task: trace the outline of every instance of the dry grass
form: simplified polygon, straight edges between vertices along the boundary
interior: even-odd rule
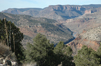
[[[11,53],[9,49],[10,48],[0,43],[0,55],[2,56],[6,56],[10,54]]]
[[[24,66],[36,66],[36,65],[35,61],[34,63],[30,62],[32,63],[27,64],[29,63],[25,64],[22,65]]]

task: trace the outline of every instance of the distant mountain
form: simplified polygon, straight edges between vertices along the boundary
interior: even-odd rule
[[[76,52],[81,49],[83,45],[85,45],[94,49],[95,51],[99,47],[99,43],[101,42],[101,10],[101,4],[94,4],[96,5],[90,4],[92,5],[81,5],[50,5],[50,6],[43,9],[38,9],[30,8],[20,9],[14,8],[16,9],[10,9],[3,11],[1,11],[5,13],[0,13],[0,18],[2,18],[6,17],[8,21],[9,20],[15,23],[20,29],[24,34],[25,36],[23,43],[25,43],[33,39],[31,38],[34,37],[37,33],[41,33],[47,36],[47,38],[51,40],[51,42],[58,43],[56,42],[62,41],[67,42],[73,39],[74,39],[74,40],[66,44],[68,45],[73,49],[73,53],[74,55],[78,53]],[[14,14],[21,14],[19,15],[12,15]],[[13,13],[11,14],[5,14],[7,13]],[[75,40],[74,38],[72,35],[73,35],[75,36]],[[26,16],[29,15],[31,16]],[[24,15],[21,15],[22,14]],[[31,17],[32,16],[34,17]],[[51,19],[48,19],[49,18]],[[53,19],[55,20],[52,20]]]
[[[88,9],[88,13],[86,13],[83,15],[73,19],[69,19],[64,22],[63,24],[76,34],[78,34],[82,32],[83,30],[87,30],[97,27],[101,25],[101,7],[98,8],[89,10]],[[94,13],[89,13],[92,11]],[[86,12],[87,12],[87,11],[86,10]],[[72,26],[72,27],[71,28],[71,26]]]
[[[18,14],[29,15],[35,17],[43,17],[57,20],[67,20],[68,19],[77,17],[84,14],[86,10],[92,9],[95,8],[101,7],[101,4],[97,5],[98,4],[94,5],[50,5],[50,6],[43,9],[37,8],[12,8],[2,11],[4,13]]]
[[[88,11],[96,11],[94,13],[90,13],[86,14],[83,15],[74,19],[67,20],[64,24],[64,25],[74,32],[74,33],[76,36],[76,38],[74,40],[67,44],[68,45],[73,49],[73,53],[74,55],[78,53],[76,52],[81,49],[83,45],[85,45],[89,47],[90,47],[96,51],[99,47],[99,45],[101,42],[101,8],[95,8],[97,9],[92,9]]]
[[[24,15],[16,15],[4,13],[0,13],[0,19],[3,19],[4,17],[9,21],[15,22],[14,23],[15,25],[20,28],[20,30],[25,36],[24,37],[23,44],[27,44],[25,43],[30,42],[32,43],[33,42],[33,38],[35,37],[37,33],[40,33],[46,35],[46,36],[51,42],[56,44],[57,43],[60,41],[68,42],[73,39],[75,38],[71,35],[73,34],[72,31],[71,31],[67,28],[65,26],[58,24],[60,25],[56,24],[58,22],[55,20],[44,18],[35,18],[30,16]]]
[[[7,13],[16,14],[20,14],[29,15],[34,16],[32,15],[36,16],[39,12],[39,11],[43,9],[37,8],[18,8],[20,9],[14,8],[9,8],[9,9],[2,12]]]

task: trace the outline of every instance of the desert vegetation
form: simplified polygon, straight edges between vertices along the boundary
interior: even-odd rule
[[[0,57],[0,65],[5,66],[50,66],[101,66],[101,21],[101,17],[100,19],[101,13],[101,5],[81,5],[83,6],[75,5],[52,5],[54,6],[50,6],[43,9],[35,9],[31,8],[19,9],[13,9],[13,8],[3,11],[2,13],[0,12]],[[75,38],[73,37],[74,35],[75,37]],[[72,34],[74,33],[75,35]]]

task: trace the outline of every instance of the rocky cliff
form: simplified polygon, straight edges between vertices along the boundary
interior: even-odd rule
[[[1,12],[7,13],[16,14],[20,14],[29,15],[35,17],[43,17],[57,20],[67,20],[68,19],[77,17],[83,15],[83,14],[88,12],[89,13],[91,12],[89,11],[85,11],[87,10],[95,8],[101,7],[101,5],[51,5],[47,7],[42,9],[40,8],[11,8],[3,11]]]
[[[32,8],[22,8],[24,9],[13,8],[3,11],[1,11],[5,13],[0,13],[0,18],[2,18],[6,17],[8,21],[9,20],[13,22],[20,28],[21,32],[23,32],[25,36],[24,40],[23,41],[24,45],[27,41],[28,42],[32,41],[32,37],[34,37],[37,33],[41,33],[47,36],[48,39],[52,41],[50,42],[54,42],[56,43],[60,41],[68,42],[69,40],[74,39],[73,41],[72,41],[66,45],[72,46],[71,47],[73,50],[73,55],[77,54],[77,51],[81,49],[83,45],[85,45],[92,48],[96,51],[98,49],[100,41],[101,41],[101,26],[101,5],[69,5],[51,5],[43,9],[37,8],[38,9]],[[72,35],[74,31],[74,35],[76,37],[75,40]],[[23,15],[12,15],[14,14],[25,14]],[[47,17],[45,18],[35,18],[37,17]],[[6,13],[13,13],[11,14],[4,14]],[[27,15],[31,15],[31,16],[27,16]],[[52,19],[56,19],[54,20],[50,20]],[[34,17],[31,17],[32,15]],[[51,19],[47,19],[48,18],[49,18]]]
[[[100,9],[101,11],[100,7],[98,11],[93,13],[89,13],[89,12],[83,15],[73,19],[70,19],[66,20],[66,22],[62,23],[67,27],[72,31],[77,34],[80,34],[83,30],[87,30],[92,29],[101,25],[101,13]],[[97,10],[97,9],[96,8],[96,10]],[[71,26],[72,26],[72,27],[71,28]]]
[[[81,49],[83,45],[85,45],[90,48],[94,49],[96,51],[99,47],[99,45],[101,41],[101,26],[97,26],[99,27],[96,27],[86,31],[85,29],[81,34],[79,34],[77,38],[76,38],[71,42],[66,45],[69,45],[73,50],[73,55],[76,55],[78,50],[80,50]]]

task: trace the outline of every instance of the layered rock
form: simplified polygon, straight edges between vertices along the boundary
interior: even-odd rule
[[[77,17],[83,15],[85,13],[90,13],[92,12],[87,10],[96,8],[101,7],[101,5],[81,5],[83,6],[79,5],[51,5],[43,9],[39,8],[24,8],[20,9],[19,7],[19,9],[15,8],[11,8],[1,12],[7,13],[16,14],[20,14],[29,15],[35,17],[43,17],[57,20],[67,20],[68,19]],[[88,11],[85,11],[86,10]]]
[[[99,43],[101,42],[95,41],[84,39],[77,38],[75,39],[71,42],[67,44],[67,45],[71,47],[73,51],[73,55],[75,55],[79,52],[77,51],[81,49],[83,45],[85,45],[89,48],[91,48],[96,51],[97,51],[98,47],[99,49]]]
[[[85,30],[80,34],[79,34],[77,38],[76,38],[71,42],[67,44],[67,45],[71,47],[73,51],[73,55],[76,55],[79,49],[80,50],[81,49],[83,45],[85,45],[89,48],[91,48],[96,51],[97,51],[97,50],[99,47],[99,45],[101,41],[101,26],[97,27],[96,27],[89,30]]]
[[[83,14],[91,14],[93,12],[90,10],[85,10],[85,13]]]
[[[66,27],[67,27],[72,31],[77,34],[80,34],[83,30],[87,30],[92,29],[101,25],[101,21],[100,23],[101,19],[101,13],[100,8],[98,11],[90,14],[89,12],[89,14],[85,14],[76,18],[72,19],[65,20],[67,21],[63,23]],[[97,10],[97,9],[96,8],[96,10]],[[71,28],[71,26],[72,26],[72,27]]]

